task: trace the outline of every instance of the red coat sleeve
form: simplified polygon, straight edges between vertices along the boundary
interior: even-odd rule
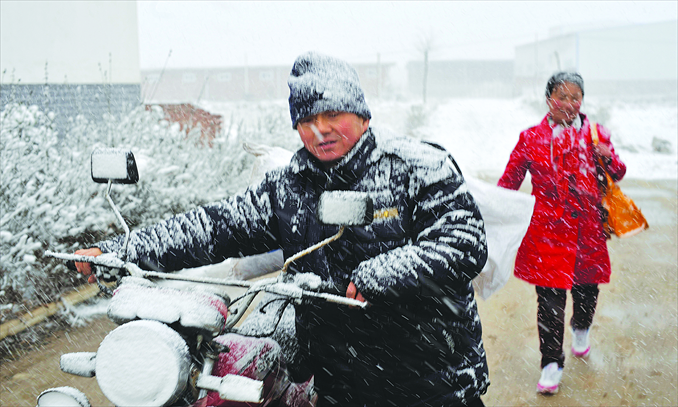
[[[518,190],[523,182],[530,163],[528,159],[526,137],[526,132],[522,132],[520,135],[519,140],[516,146],[513,150],[510,156],[509,161],[503,174],[498,182],[498,186],[508,189]]]
[[[612,153],[611,160],[602,160],[606,168],[605,168],[608,173],[615,182],[620,181],[624,176],[626,172],[626,167],[615,151],[611,141],[611,135],[608,129],[598,124],[599,143],[607,146]]]

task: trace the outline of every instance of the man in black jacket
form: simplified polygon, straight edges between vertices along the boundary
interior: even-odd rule
[[[298,382],[314,375],[320,406],[483,406],[480,396],[486,392],[489,380],[480,322],[471,281],[481,270],[487,258],[487,247],[482,217],[450,155],[437,146],[377,131],[369,126],[371,115],[355,70],[343,61],[312,52],[297,57],[289,77],[289,103],[293,127],[298,131],[305,147],[295,153],[289,165],[267,173],[264,181],[244,193],[194,210],[133,233],[129,243],[128,259],[171,271],[219,262],[227,258],[260,253],[281,248],[285,259],[337,232],[338,227],[320,224],[316,216],[319,196],[323,191],[343,190],[367,193],[374,202],[374,222],[368,226],[348,228],[342,238],[293,262],[289,273],[313,273],[323,278],[333,291],[371,304],[367,309],[348,308],[326,303],[308,303],[296,306],[296,326],[300,348],[293,373]],[[122,239],[116,238],[79,253],[119,251]],[[78,267],[87,273],[87,267],[80,263]]]

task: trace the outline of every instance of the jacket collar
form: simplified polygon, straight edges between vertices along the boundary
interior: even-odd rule
[[[292,158],[290,165],[293,173],[312,178],[326,189],[344,189],[349,188],[352,183],[361,176],[366,169],[371,153],[375,150],[376,144],[374,135],[371,128],[368,129],[348,154],[333,167],[327,170],[325,170],[319,160],[304,148],[297,151]]]
[[[580,131],[586,117],[583,113],[579,113],[571,125],[566,127],[575,127],[576,131]],[[548,125],[552,129],[558,126],[565,127],[561,125],[554,122],[549,112],[545,117],[542,122]]]

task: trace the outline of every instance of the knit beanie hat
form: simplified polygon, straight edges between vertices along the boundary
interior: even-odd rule
[[[308,52],[299,56],[294,63],[288,81],[288,85],[290,89],[289,104],[293,128],[296,129],[298,121],[305,117],[328,111],[333,111],[353,113],[364,118],[371,119],[371,113],[366,103],[356,70],[344,61],[331,57],[312,52]]]

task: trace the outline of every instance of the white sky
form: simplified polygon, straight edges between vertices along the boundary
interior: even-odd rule
[[[225,1],[153,1],[139,0],[138,7],[141,69],[159,69],[167,63],[167,68],[273,65],[291,65],[297,55],[311,49],[344,59],[352,63],[376,62],[379,54],[382,62],[399,62],[421,58],[416,46],[424,37],[432,38],[434,46],[430,59],[513,59],[515,46],[547,38],[551,29],[558,27],[593,29],[597,27],[674,20],[678,18],[678,1],[507,1],[490,2],[470,1],[301,1],[247,2]]]

